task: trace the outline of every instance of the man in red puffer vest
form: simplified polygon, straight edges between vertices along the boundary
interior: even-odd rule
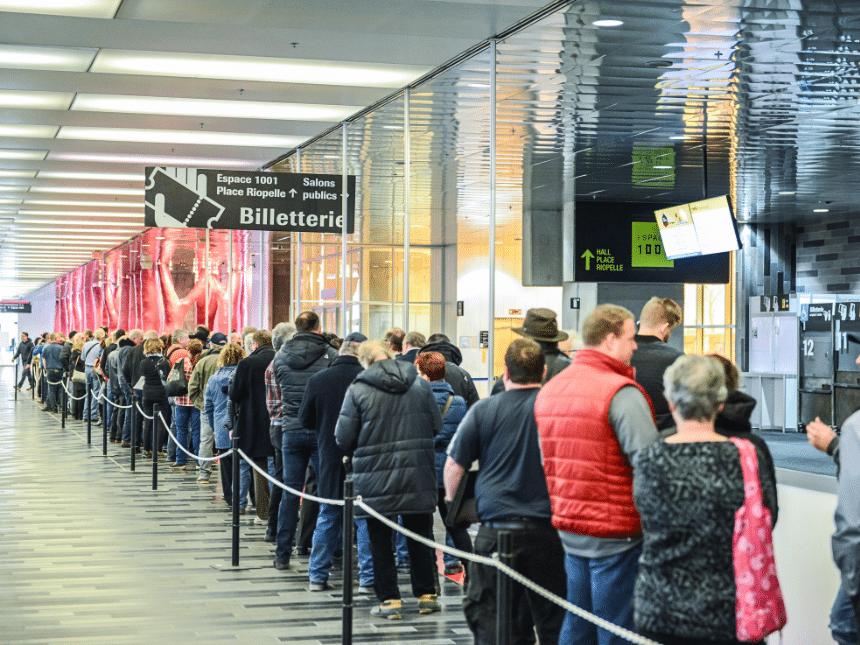
[[[645,391],[635,382],[630,360],[636,347],[633,315],[624,307],[608,304],[598,306],[585,320],[582,331],[585,348],[575,354],[572,364],[544,385],[535,402],[535,416],[539,430],[546,477],[553,511],[552,521],[564,545],[568,587],[566,600],[619,626],[632,629],[632,594],[638,567],[642,533],[639,516],[632,499],[632,454],[658,439],[652,406]],[[627,641],[568,612],[558,641],[567,645],[620,645]]]

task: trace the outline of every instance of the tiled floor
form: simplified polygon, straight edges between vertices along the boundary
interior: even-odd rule
[[[341,592],[308,593],[306,573],[282,573],[272,569],[273,546],[262,541],[265,528],[242,519],[240,559],[241,570],[231,570],[231,518],[216,483],[198,487],[195,473],[170,473],[161,463],[158,492],[152,492],[151,464],[138,462],[136,473],[129,470],[128,451],[108,443],[108,457],[102,455],[100,427],[93,426],[93,445],[86,446],[86,425],[71,420],[63,430],[58,416],[39,411],[28,392],[13,400],[13,369],[0,369],[0,645],[119,644],[250,644],[287,643],[298,645],[341,643]],[[420,616],[408,591],[408,579],[400,577],[406,610],[402,621],[389,621],[370,617],[371,598],[359,597],[355,601],[353,639],[355,643],[463,644],[473,642],[461,611],[461,586],[440,576],[442,613]],[[331,582],[341,588],[341,572],[334,571]],[[293,559],[306,572],[307,557]]]

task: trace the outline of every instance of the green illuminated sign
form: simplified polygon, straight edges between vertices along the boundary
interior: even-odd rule
[[[660,237],[658,226],[655,222],[631,222],[632,235],[631,246],[631,267],[646,268],[674,268],[674,261],[667,259]]]

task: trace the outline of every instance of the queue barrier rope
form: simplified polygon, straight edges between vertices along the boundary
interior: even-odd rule
[[[131,409],[133,405],[122,405],[108,399],[104,392],[105,387],[101,387],[97,398],[101,399],[107,403],[115,408],[126,409]]]
[[[500,561],[497,553],[490,557],[478,555],[441,544],[413,532],[399,525],[367,505],[360,495],[355,498],[354,503],[376,519],[402,534],[435,550],[439,550],[459,558],[493,567],[500,570],[512,579],[575,615],[632,643],[639,645],[661,645],[656,641],[649,639],[603,619],[575,605],[534,583],[528,578]],[[236,449],[237,454],[248,463],[250,467],[273,484],[292,494],[314,502],[344,507],[345,501],[318,497],[294,489],[275,479],[262,469],[240,449]],[[210,461],[232,454],[232,449],[216,457],[208,458],[195,455],[179,444],[160,411],[158,416],[168,433],[173,439],[179,449],[183,450],[188,456],[201,461]],[[147,416],[135,401],[136,407],[143,417],[152,420],[154,416]]]

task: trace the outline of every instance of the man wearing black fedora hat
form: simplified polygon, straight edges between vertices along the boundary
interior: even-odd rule
[[[536,308],[527,310],[523,327],[511,328],[514,332],[538,342],[544,355],[547,371],[543,382],[545,383],[564,369],[571,363],[571,359],[558,348],[558,342],[568,340],[568,334],[558,329],[557,317],[555,312],[547,308]],[[497,394],[505,390],[502,377],[497,377],[492,389],[491,396]]]

